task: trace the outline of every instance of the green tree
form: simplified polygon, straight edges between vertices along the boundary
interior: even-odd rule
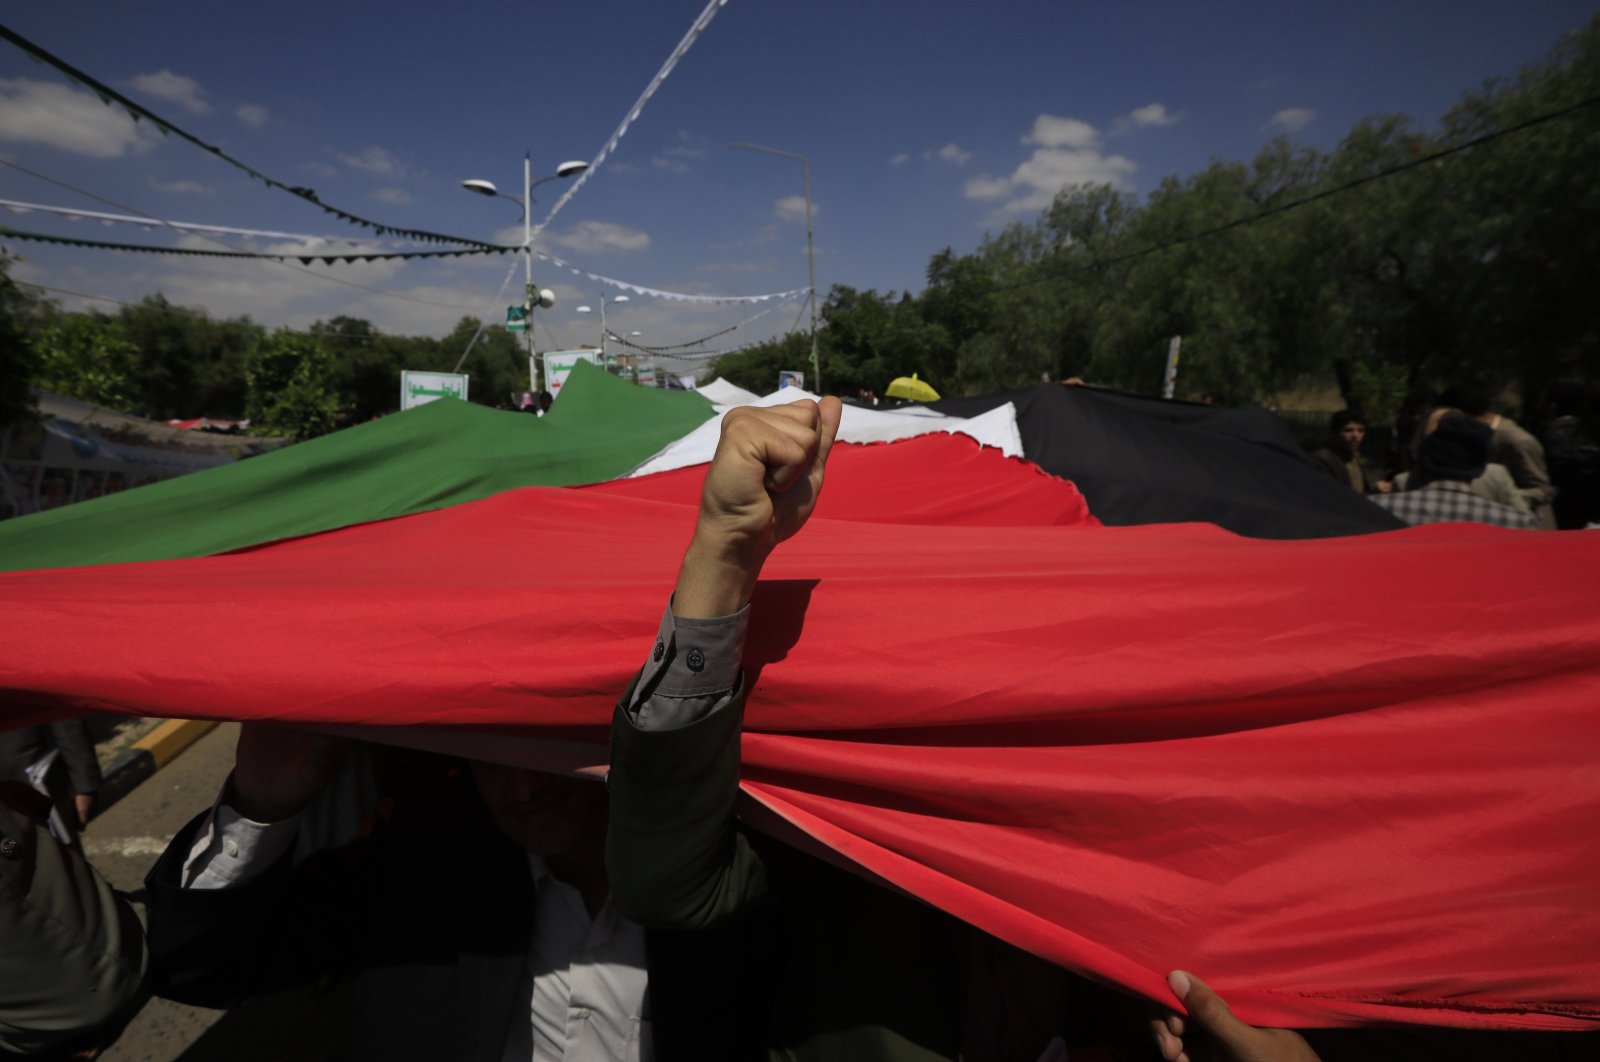
[[[39,311],[39,301],[11,279],[9,273],[10,259],[0,252],[0,434],[14,421],[34,415],[35,410],[33,394],[39,369],[39,358],[33,342],[32,333]]]
[[[39,355],[38,386],[47,390],[117,410],[127,410],[136,406],[138,393],[139,353],[137,347],[123,336],[114,319],[94,312],[58,315],[34,334],[34,345]]]
[[[717,358],[710,371],[712,376],[719,376],[740,387],[758,394],[766,394],[775,389],[779,371],[799,369],[809,371],[810,349],[809,332],[792,332],[776,339],[752,345],[743,349]],[[829,391],[837,390],[831,380],[826,380]],[[819,331],[819,343],[826,332],[825,328]]]
[[[508,402],[511,395],[527,390],[531,384],[526,341],[498,324],[490,324],[482,333],[461,369],[470,376],[469,399],[478,404],[498,406]],[[437,363],[438,371],[451,371],[481,324],[478,318],[469,316],[461,319],[454,330],[438,343]]]
[[[399,410],[400,373],[403,369],[424,367],[410,364],[412,341],[399,337],[386,336],[365,319],[339,316],[329,321],[316,321],[309,330],[310,335],[328,350],[334,362],[333,383],[339,405],[353,422],[363,422]],[[423,360],[431,365],[435,360],[432,340],[422,340],[428,349]]]
[[[202,310],[177,306],[158,293],[122,310],[115,317],[120,333],[138,349],[136,411],[157,420],[202,415],[223,417],[239,415],[245,403],[245,364],[266,333],[246,317],[218,322]]]
[[[314,338],[280,328],[257,346],[246,362],[247,412],[254,429],[284,434],[298,441],[324,434],[333,429],[338,403],[333,384],[334,370],[333,360],[327,349]]]

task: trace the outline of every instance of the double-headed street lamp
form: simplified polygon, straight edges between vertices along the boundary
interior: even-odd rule
[[[505,198],[521,205],[524,234],[523,249],[525,257],[525,294],[524,307],[527,314],[526,330],[532,377],[531,383],[535,392],[540,390],[537,362],[533,355],[533,330],[532,311],[536,305],[550,306],[535,288],[532,279],[531,216],[532,188],[551,180],[570,178],[588,169],[588,163],[581,161],[567,161],[558,166],[554,174],[533,178],[531,174],[531,153],[526,153],[524,165],[524,195],[520,200],[516,197],[500,192],[493,182],[481,179],[471,179],[460,182],[464,188],[481,195]]]
[[[605,311],[608,300],[603,294],[599,301],[600,308],[599,312],[601,328],[600,352],[602,364],[606,364],[606,349],[605,344],[607,332]],[[619,295],[609,300],[612,305],[631,301],[627,295]],[[594,312],[591,306],[581,305],[576,308],[576,313],[585,314]]]
[[[800,161],[803,165],[807,247],[810,290],[811,357],[816,393],[821,394],[823,390],[818,353],[816,326],[816,303],[817,297],[815,277],[812,225],[812,209],[808,159],[802,155],[750,143],[740,142],[729,145],[730,148],[751,150]]]

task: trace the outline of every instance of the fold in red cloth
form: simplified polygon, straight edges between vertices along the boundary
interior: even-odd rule
[[[1072,486],[956,437],[836,450],[818,516],[770,560],[755,606],[743,770],[749,795],[849,859],[972,923],[1069,967],[1162,1000],[1167,969],[1194,968],[1252,1023],[1301,1026],[1387,1021],[1490,1027],[1596,1028],[1600,1015],[1600,849],[1590,836],[1600,816],[1600,536],[1447,525],[1351,538],[1290,542],[1245,540],[1210,526],[1095,527]],[[205,559],[0,575],[0,704],[18,722],[86,710],[354,724],[496,727],[592,740],[600,763],[611,705],[645,653],[692,526],[700,470],[590,488],[519,490],[462,506]]]

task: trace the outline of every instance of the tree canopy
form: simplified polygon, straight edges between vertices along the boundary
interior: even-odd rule
[[[1249,162],[1217,160],[1195,174],[1168,177],[1142,199],[1107,185],[1066,186],[1039,216],[988,234],[970,254],[941,249],[928,262],[925,288],[913,294],[834,285],[821,302],[818,347],[824,386],[841,394],[883,390],[892,378],[917,372],[945,395],[978,394],[1069,376],[1138,392],[1161,387],[1169,339],[1182,336],[1179,396],[1218,392],[1235,401],[1263,401],[1305,382],[1337,383],[1346,404],[1386,413],[1407,394],[1469,377],[1492,390],[1511,389],[1530,401],[1558,377],[1595,378],[1600,361],[1600,64],[1599,16],[1521,74],[1468,90],[1433,129],[1406,115],[1369,115],[1329,152],[1275,138]],[[0,423],[26,411],[30,387],[46,387],[156,418],[257,415],[284,430],[308,434],[396,409],[401,369],[451,370],[481,324],[467,316],[443,339],[386,335],[363,319],[339,316],[294,334],[171,304],[159,294],[111,312],[66,312],[10,280],[0,258]],[[484,329],[467,363],[472,401],[498,405],[527,386],[527,358],[518,338],[493,324]],[[810,337],[795,333],[724,356],[712,370],[749,390],[768,391],[781,370],[810,368]]]
[[[929,261],[926,287],[916,295],[834,286],[823,303],[819,347],[828,389],[882,391],[891,378],[916,371],[945,394],[969,394],[1028,385],[1047,373],[1148,393],[1161,387],[1169,338],[1182,335],[1180,396],[1220,392],[1237,401],[1265,400],[1308,379],[1337,382],[1347,404],[1392,410],[1405,394],[1466,377],[1531,398],[1558,376],[1594,377],[1600,361],[1600,159],[1600,23],[1598,18],[1521,75],[1469,90],[1432,131],[1405,115],[1372,115],[1357,123],[1331,152],[1273,139],[1250,162],[1216,161],[1195,174],[1164,179],[1143,201],[1108,186],[1067,186],[1041,216],[988,235],[971,255],[942,250]],[[778,369],[808,365],[808,343],[790,336],[719,359],[714,371],[751,390],[769,390]]]

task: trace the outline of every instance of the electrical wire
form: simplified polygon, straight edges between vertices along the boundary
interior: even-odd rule
[[[36,242],[96,249],[167,255],[259,260],[280,263],[296,260],[306,266],[318,260],[326,264],[404,260],[452,258],[488,254],[510,253],[496,250],[468,249],[342,253],[253,252],[241,249],[219,250],[158,246],[94,240],[33,232],[0,225],[0,236]],[[207,234],[194,233],[204,239],[215,239]]]
[[[1463,142],[1377,172],[1262,210],[1257,213],[1124,254],[1113,256],[1067,270],[1045,271],[1039,276],[1011,284],[989,288],[989,293],[997,294],[1109,268],[1260,222],[1309,205],[1441,160],[1550,121],[1569,116],[1585,108],[1600,104],[1600,94],[1503,128],[1485,133]]]
[[[801,318],[816,295],[815,291],[811,289],[808,293],[807,301],[801,304],[800,310],[788,333],[791,334],[797,329]]]
[[[33,288],[38,290],[90,300],[107,302],[126,307],[133,308],[139,306],[140,304],[105,296],[96,295],[24,281],[15,281],[18,285]]]
[[[638,120],[646,104],[708,26],[728,0],[710,0],[638,98],[625,114],[624,118],[586,168],[557,201],[543,220],[532,228],[531,235],[536,238],[546,229],[556,216],[579,191],[615,149],[632,124]]]
[[[108,107],[114,102],[136,120],[143,118],[149,120],[164,134],[176,135],[274,189],[285,191],[347,222],[373,230],[379,236],[394,234],[432,243],[455,243],[482,248],[499,247],[482,241],[424,230],[402,228],[374,221],[320,201],[312,189],[279,181],[238,160],[129,98],[4,26],[0,24],[0,38],[9,42],[41,62],[54,68],[73,82],[89,87]],[[505,246],[503,251],[516,249]]]
[[[320,280],[391,299],[453,310],[471,310],[476,308],[383,291],[354,281],[325,274],[288,261],[270,259],[263,259],[275,265],[314,277]],[[23,166],[0,157],[0,164],[84,197],[145,218],[166,226],[166,221],[154,215]],[[237,251],[237,247],[212,235],[198,234],[202,238],[225,248]]]
[[[67,218],[72,221],[96,221],[103,225],[132,224],[149,231],[159,224],[150,218],[115,214],[5,199],[0,199],[0,207],[19,215],[36,212]],[[160,224],[177,231],[185,233],[235,236],[256,239],[272,239],[340,243],[359,247],[362,241],[353,238],[325,236],[166,220]]]

